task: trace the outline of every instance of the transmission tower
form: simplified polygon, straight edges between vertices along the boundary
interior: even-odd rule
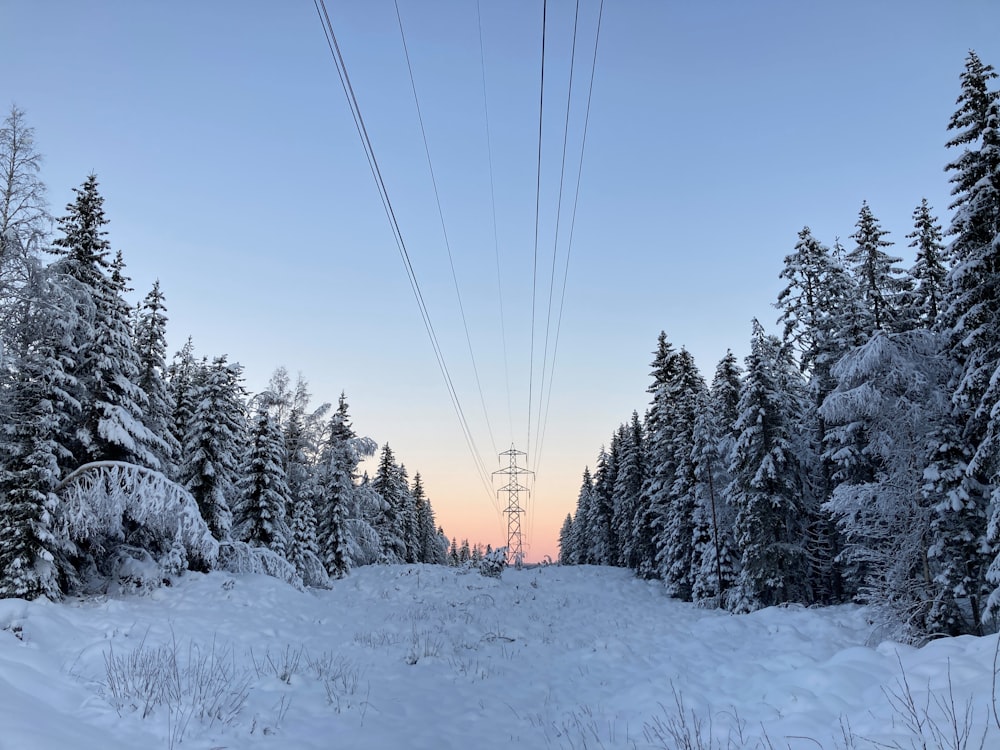
[[[520,503],[520,498],[522,493],[527,496],[529,492],[528,488],[519,482],[519,477],[534,473],[524,468],[519,467],[517,462],[519,456],[527,457],[525,452],[515,450],[512,444],[510,449],[499,454],[500,462],[502,467],[504,456],[508,461],[508,465],[492,474],[507,476],[507,484],[497,490],[498,498],[501,493],[507,493],[507,506],[504,512],[507,516],[508,523],[507,546],[507,564],[513,563],[518,569],[522,565],[524,556],[523,552],[521,528],[521,515],[525,512]]]

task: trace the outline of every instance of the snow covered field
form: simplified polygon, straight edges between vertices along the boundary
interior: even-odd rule
[[[904,672],[919,720],[929,711],[923,734],[951,730],[947,707],[954,705],[961,727],[972,695],[973,747],[1000,747],[1000,733],[990,712],[996,636],[939,640],[920,650],[887,642],[871,647],[863,609],[855,607],[769,609],[741,617],[669,600],[656,583],[640,581],[624,570],[580,566],[505,571],[502,581],[437,566],[372,566],[356,570],[331,591],[300,592],[271,578],[188,574],[170,587],[135,596],[50,603],[0,599],[0,746],[3,750],[149,748],[671,748],[680,746],[671,731],[696,735],[696,713],[702,739],[720,747],[754,747],[765,731],[775,748],[871,747],[873,741],[913,747],[904,705],[893,709],[894,695],[905,700]],[[687,730],[678,728],[675,690],[685,701]],[[857,737],[848,746],[843,726]]]

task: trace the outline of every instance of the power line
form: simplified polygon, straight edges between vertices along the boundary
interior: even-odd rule
[[[570,66],[565,113],[558,196],[556,206],[556,217],[546,319],[545,338],[543,351],[541,381],[539,390],[538,421],[536,428],[536,438],[542,433],[542,416],[546,378],[546,372],[552,316],[552,307],[554,292],[562,202],[566,170],[566,157],[568,142],[576,53],[579,16],[579,0],[576,0]],[[539,446],[539,441],[537,438],[533,464],[537,469]]]
[[[541,452],[545,437],[545,429],[547,425],[555,363],[557,354],[563,316],[566,288],[576,220],[587,135],[588,131],[593,89],[603,13],[604,0],[600,0],[599,4],[597,25],[587,99],[575,190],[568,242],[561,291],[549,385],[542,431],[539,442],[536,466],[541,460]]]
[[[428,141],[407,44],[398,4],[398,0],[394,0],[394,4],[416,109],[439,217],[453,281],[474,375],[493,452],[497,452],[494,436],[487,409],[472,343],[448,235]]]
[[[533,397],[533,376],[537,274],[537,266],[540,214],[541,183],[544,99],[545,47],[547,12],[547,0],[543,0],[542,36],[541,41],[541,63],[539,109],[538,147],[537,156],[534,249],[532,285],[531,330],[530,339],[529,372],[528,413],[528,423],[526,447],[526,452],[530,452],[531,432],[531,417]]]
[[[491,486],[490,477],[480,456],[449,372],[441,349],[394,211],[368,134],[324,0],[313,0],[348,103],[385,211],[427,333],[466,441],[485,489],[495,509],[499,512],[499,507]]]
[[[492,226],[496,264],[502,347],[503,351],[504,371],[508,421],[511,438],[513,438],[513,414],[512,407],[508,356],[500,256],[497,223],[495,189],[495,183],[487,90],[485,53],[483,37],[483,30],[481,8],[481,0],[477,0],[477,16],[479,35],[484,112],[490,181],[490,195]]]

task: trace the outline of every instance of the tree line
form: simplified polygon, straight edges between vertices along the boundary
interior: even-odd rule
[[[1000,605],[1000,92],[991,87],[998,74],[971,51],[965,62],[956,110],[948,124],[951,224],[945,232],[925,199],[915,208],[908,246],[915,248],[915,263],[907,270],[889,250],[893,244],[869,205],[863,202],[849,244],[826,245],[803,228],[779,275],[787,284],[776,300],[781,336],[770,335],[754,320],[749,354],[741,365],[729,351],[707,384],[686,349],[676,349],[661,332],[652,363],[649,406],[642,417],[635,411],[600,452],[594,472],[585,469],[575,513],[567,516],[560,535],[561,563],[624,566],[645,577],[662,579],[670,595],[740,613],[778,604],[867,602],[885,636],[911,641],[994,629]]]
[[[0,131],[0,597],[52,597],[95,589],[127,574],[161,579],[187,568],[246,567],[279,574],[301,585],[325,586],[354,566],[378,562],[446,563],[448,542],[436,521],[419,472],[411,478],[388,445],[382,448],[374,476],[359,476],[360,462],[377,451],[374,442],[355,433],[344,393],[336,406],[314,406],[304,378],[293,384],[284,368],[277,369],[264,393],[249,394],[243,384],[242,367],[223,356],[197,358],[191,340],[167,362],[165,298],[158,281],[136,307],[125,300],[130,289],[121,252],[112,254],[97,176],[87,176],[52,233],[33,130],[15,105]]]

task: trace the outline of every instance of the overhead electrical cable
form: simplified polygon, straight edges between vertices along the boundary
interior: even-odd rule
[[[536,426],[535,454],[533,464],[535,468],[534,481],[537,481],[537,468],[539,453],[539,440],[542,429],[542,417],[550,336],[552,324],[552,314],[559,240],[559,236],[566,171],[566,159],[569,136],[569,130],[579,22],[579,0],[576,0],[571,51],[570,68],[567,90],[561,158],[559,186],[556,207],[556,216],[548,296],[541,376],[539,390],[538,415]]]
[[[407,43],[398,3],[398,0],[393,0],[403,48],[426,156],[451,273],[472,367],[489,436],[494,455],[498,453],[496,444],[483,391],[461,293],[441,203],[439,190],[434,170],[426,132]]]
[[[551,402],[551,394],[555,363],[560,337],[569,267],[573,242],[582,175],[586,142],[588,130],[593,90],[603,13],[604,0],[600,0],[592,61],[583,129],[581,141],[580,153],[573,205],[571,216],[566,258],[564,267],[552,360],[552,371],[550,371],[549,389],[546,399],[545,414],[542,425],[547,425],[549,406]],[[541,448],[544,444],[545,430],[543,426],[536,465],[541,462]]]
[[[491,478],[482,461],[451,378],[408,252],[366,128],[324,0],[313,0],[345,94],[374,179],[412,290],[451,400],[481,480],[492,505],[499,513],[499,504],[492,489]]]
[[[495,188],[495,181],[487,90],[486,63],[481,7],[481,0],[477,0],[477,19],[478,23],[485,126],[490,182],[490,195],[492,226],[496,264],[498,294],[506,396],[510,438],[513,440],[513,412],[512,407],[505,316],[503,300],[503,289],[497,223]]]
[[[530,455],[531,429],[531,415],[533,403],[533,386],[534,352],[538,249],[539,239],[541,186],[544,97],[546,20],[547,22],[547,0],[543,0],[542,30],[541,45],[541,62],[539,108],[538,146],[537,155],[535,220],[531,316],[530,350],[529,357],[528,423],[525,453]]]

